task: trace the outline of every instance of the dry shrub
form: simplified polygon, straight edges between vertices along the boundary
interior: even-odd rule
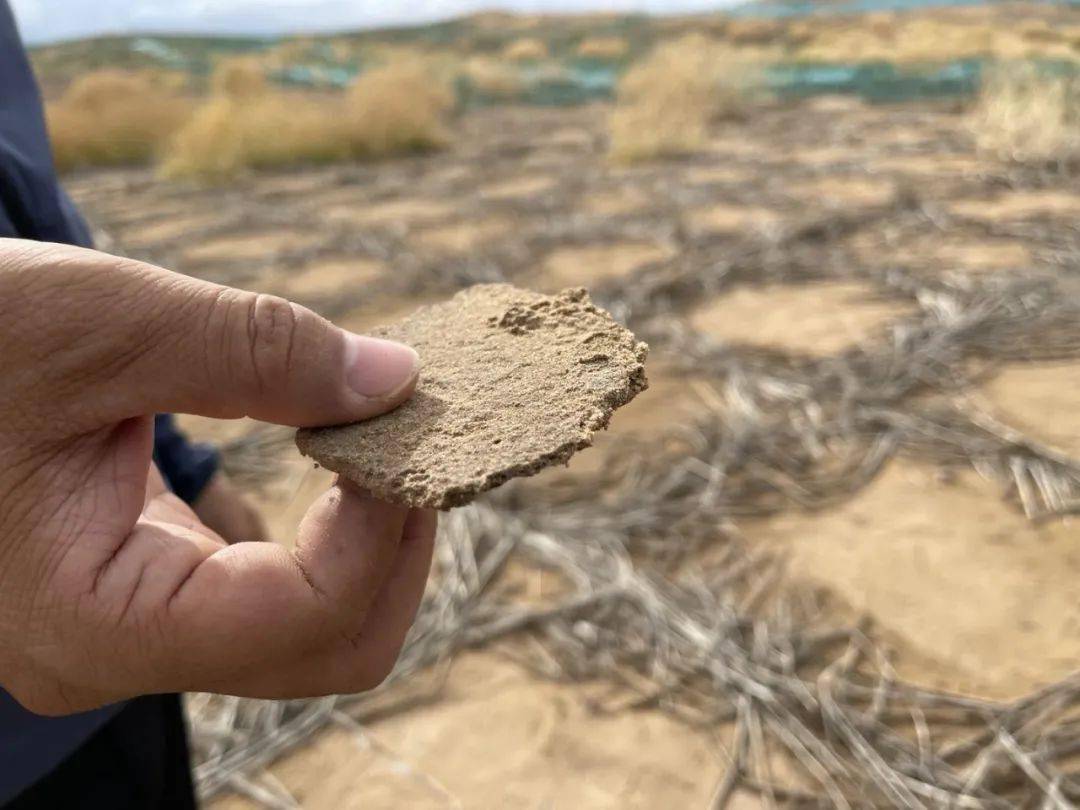
[[[1048,42],[1053,43],[1065,41],[1065,33],[1058,26],[1052,26],[1048,20],[1044,19],[1021,20],[1018,28],[1020,35],[1026,40],[1034,42]]]
[[[520,38],[508,44],[503,50],[502,57],[508,60],[518,62],[538,61],[548,57],[548,46],[541,40],[533,38]]]
[[[150,162],[171,135],[177,131],[190,114],[192,104],[181,92],[182,88],[174,75],[104,69],[87,73],[75,80],[58,100],[46,106],[55,161],[60,171],[92,166],[138,165]]]
[[[437,80],[423,64],[412,62],[385,66],[361,75],[344,96],[322,96],[271,89],[250,80],[250,73],[238,72],[235,64],[222,68],[211,83],[216,92],[194,113],[189,123],[172,140],[160,171],[165,177],[210,182],[226,181],[247,170],[314,164],[351,159],[371,159],[435,148],[445,143],[445,119],[455,99],[448,85]]]
[[[173,139],[161,168],[162,176],[174,179],[193,179],[205,182],[228,180],[247,170],[318,164],[348,159],[351,155],[339,100],[308,97],[302,93],[273,91],[255,98],[240,100],[221,95],[212,97],[198,109],[188,124]]]
[[[786,28],[784,38],[785,44],[790,48],[799,48],[804,47],[814,40],[818,26],[814,20],[808,19],[796,19],[789,22]]]
[[[750,97],[760,86],[760,68],[737,51],[699,34],[690,35],[661,44],[643,61],[627,72],[618,86],[617,103],[610,120],[612,158],[626,162],[689,152],[701,147],[707,140],[709,123],[718,118],[741,116],[746,112]]]
[[[897,61],[907,62],[940,61],[961,58],[973,58],[994,53],[997,42],[1001,39],[990,25],[983,24],[915,17],[906,19],[898,25],[892,37],[882,39],[882,51],[875,57],[887,59],[893,54]]]
[[[168,178],[207,181],[227,180],[245,169],[309,162],[326,153],[325,121],[335,121],[335,116],[317,109],[317,105],[300,95],[271,90],[262,66],[251,58],[227,59],[216,67],[210,81],[211,95],[195,112],[186,125],[170,141],[160,168],[162,175]]]
[[[865,14],[863,18],[864,24],[870,33],[882,39],[890,39],[894,38],[899,26],[899,15],[893,11],[878,11]]]
[[[406,65],[435,73],[460,69],[463,59],[462,54],[452,48],[427,44],[423,46],[390,42],[365,44],[359,56],[362,62],[373,67],[397,66]]]
[[[167,149],[160,170],[162,176],[173,179],[177,178],[207,180],[225,179],[235,174],[243,167],[242,135],[236,121],[236,102],[225,96],[218,96],[210,99],[198,108],[188,123],[172,139]]]
[[[592,37],[584,39],[579,45],[576,52],[579,57],[603,60],[619,60],[628,52],[628,43],[621,37],[609,36],[607,37]]]
[[[781,21],[766,19],[730,19],[725,27],[724,37],[734,43],[742,45],[764,45],[776,42],[783,37],[785,29],[784,25]]]
[[[343,63],[349,63],[355,61],[358,55],[358,48],[353,42],[346,38],[332,40],[329,44],[333,58],[338,62]]]
[[[451,86],[420,61],[386,65],[361,75],[348,90],[346,102],[347,141],[353,157],[366,158],[429,150],[444,145],[446,138],[446,119],[456,100]]]
[[[223,96],[238,100],[255,98],[268,93],[269,86],[263,66],[255,59],[248,57],[226,59],[218,64],[211,77],[211,95],[216,96]]]
[[[520,71],[514,66],[502,60],[476,55],[465,62],[462,73],[477,90],[487,96],[498,99],[509,100],[519,98],[523,87]]]
[[[300,63],[310,61],[315,40],[308,36],[294,36],[280,42],[263,53],[262,58],[268,67],[281,68]],[[250,61],[252,57],[240,57],[241,60]]]
[[[1045,165],[1052,164],[1062,168],[1080,162],[1080,74],[1069,76],[1044,76],[1030,63],[999,64],[985,79],[979,98],[969,115],[969,122],[979,151],[999,159]]]
[[[1004,60],[1019,60],[1037,57],[1068,60],[1076,58],[1076,52],[1071,50],[1065,31],[1036,20],[1014,25],[991,24],[984,19],[944,19],[928,16],[901,16],[876,13],[855,20],[815,26],[812,38],[797,47],[796,57],[810,61],[843,62],[887,61],[901,63],[944,62],[956,59],[993,58]]]

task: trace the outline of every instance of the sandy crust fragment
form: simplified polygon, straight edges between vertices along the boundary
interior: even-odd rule
[[[351,425],[299,430],[296,441],[301,452],[389,502],[444,509],[468,503],[479,494],[515,477],[532,475],[550,465],[566,462],[575,452],[592,444],[592,433],[607,426],[612,413],[647,387],[644,365],[648,347],[591,302],[584,288],[546,296],[499,283],[465,289],[445,303],[422,308],[400,323],[371,332],[415,347],[424,363],[414,397],[389,414]]]

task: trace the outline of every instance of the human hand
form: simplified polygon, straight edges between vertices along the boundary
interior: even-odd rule
[[[201,523],[229,543],[262,541],[268,539],[267,527],[259,512],[233,484],[223,472],[218,471],[209,480],[190,506]]]
[[[294,697],[363,690],[377,685],[392,668],[421,598],[430,563],[435,527],[434,513],[385,504],[339,481],[308,510],[294,552],[273,543],[228,544],[167,489],[151,463],[153,413],[180,412],[222,418],[251,417],[281,424],[304,426],[354,421],[388,411],[409,396],[416,382],[417,356],[402,346],[346,333],[303,308],[274,297],[242,292],[94,251],[0,238],[0,683],[28,708],[42,714],[63,714],[150,692],[207,691],[255,697]]]

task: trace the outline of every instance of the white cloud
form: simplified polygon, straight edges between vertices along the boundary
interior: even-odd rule
[[[38,25],[43,21],[45,12],[44,5],[44,0],[12,0],[11,6],[17,21],[19,22],[20,26],[31,26]]]
[[[701,10],[732,4],[736,0],[502,0],[419,0],[407,3],[368,0],[174,0],[11,0],[24,37],[32,43],[104,33],[156,32],[219,33],[271,35],[301,30],[330,30],[425,22],[495,7],[528,12],[601,10],[664,13]]]

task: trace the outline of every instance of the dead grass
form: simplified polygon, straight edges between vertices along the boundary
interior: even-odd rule
[[[156,155],[168,138],[180,128],[191,113],[192,104],[182,93],[175,80],[165,74],[104,69],[90,72],[76,79],[59,99],[46,107],[55,160],[58,170],[65,171],[80,167],[134,165],[147,163]]]
[[[546,44],[541,40],[534,38],[520,38],[510,43],[503,49],[502,58],[517,62],[526,62],[537,61],[547,58],[549,52]]]
[[[710,122],[721,117],[735,117],[745,114],[751,96],[760,85],[758,68],[740,52],[698,33],[660,44],[645,60],[628,71],[618,86],[616,107],[610,118],[612,158],[623,163],[695,151],[706,144]]]
[[[236,102],[225,96],[210,99],[200,106],[188,124],[172,138],[160,169],[160,174],[167,179],[183,179],[208,180],[229,178],[236,174],[243,165],[242,133],[236,121]]]
[[[328,105],[294,94],[274,91],[254,98],[238,99],[224,94],[213,96],[201,105],[187,125],[172,139],[161,167],[162,176],[172,179],[191,179],[206,182],[233,178],[244,170],[323,162],[345,158],[347,154],[335,131],[341,124]]]
[[[1080,161],[1080,74],[1072,76],[1045,76],[1030,63],[1012,63],[998,66],[987,77],[979,98],[968,117],[979,152],[1002,160],[1043,165],[1051,164],[1062,168]]]
[[[628,44],[624,38],[613,36],[605,37],[590,37],[582,40],[577,49],[578,57],[602,60],[619,60],[628,53]]]
[[[211,95],[197,110],[189,122],[172,140],[161,166],[161,175],[173,179],[192,179],[207,182],[232,178],[245,169],[323,162],[346,156],[331,130],[340,123],[326,101],[272,89],[268,83],[262,66],[253,59],[238,58],[218,64],[211,79]]]
[[[743,19],[735,18],[728,21],[724,29],[724,38],[736,44],[751,45],[764,45],[776,42],[784,35],[784,27],[782,23],[776,20],[762,19]]]
[[[512,64],[500,59],[476,55],[465,62],[462,69],[462,74],[477,91],[491,98],[506,100],[517,98],[524,89],[519,70]]]
[[[1070,44],[1067,26],[1060,30],[1043,20],[1026,20],[1017,25],[1005,24],[984,16],[972,16],[968,18],[943,18],[925,15],[902,15],[882,13],[844,22],[833,23],[803,22],[789,29],[789,41],[795,48],[796,58],[811,61],[886,61],[897,63],[939,62],[957,59],[990,58],[1006,60],[1017,60],[1037,57],[1062,60],[1076,60],[1079,54]]]
[[[350,153],[355,157],[374,158],[439,148],[447,142],[446,120],[455,103],[454,93],[449,84],[419,61],[388,65],[362,75],[349,90],[346,102],[347,140]]]
[[[211,77],[211,94],[215,96],[225,96],[237,100],[257,98],[269,92],[269,86],[264,68],[256,59],[249,57],[239,57],[222,61],[215,69]]]
[[[268,89],[259,69],[236,63],[221,67],[212,81],[213,93],[171,143],[161,169],[163,177],[211,182],[227,180],[246,170],[317,164],[352,159],[373,159],[436,148],[447,141],[445,119],[455,101],[451,89],[417,61],[380,67],[361,75],[344,96],[321,96]]]

